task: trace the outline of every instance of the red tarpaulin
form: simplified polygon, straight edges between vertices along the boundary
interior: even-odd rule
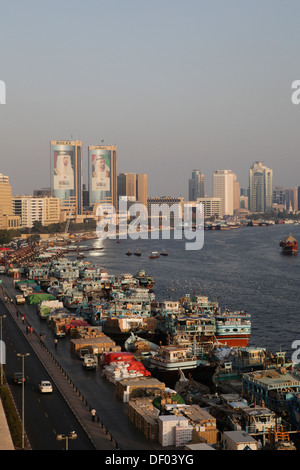
[[[118,352],[114,353],[107,353],[104,360],[101,366],[108,365],[112,362],[124,362],[128,364],[129,364],[128,370],[131,370],[139,372],[145,376],[150,376],[151,374],[144,366],[141,362],[137,361],[131,353],[127,352]]]

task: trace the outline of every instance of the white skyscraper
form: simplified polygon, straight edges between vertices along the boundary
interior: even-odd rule
[[[249,208],[251,212],[259,212],[263,213],[272,211],[273,180],[273,173],[272,169],[270,169],[263,165],[261,161],[255,161],[249,171],[249,188],[250,192],[249,203]]]
[[[236,179],[236,175],[230,170],[216,170],[213,175],[213,196],[217,198],[221,198],[222,204],[221,211],[221,215],[233,215],[234,207],[234,182]]]

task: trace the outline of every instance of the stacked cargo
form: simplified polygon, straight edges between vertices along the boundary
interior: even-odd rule
[[[37,306],[39,315],[41,319],[46,319],[49,315],[55,311],[60,308],[63,308],[63,303],[58,300],[44,300]]]
[[[144,397],[145,393],[148,395],[152,395],[152,397],[164,391],[165,389],[165,384],[157,379],[150,376],[144,377],[134,377],[124,378],[123,380],[119,380],[116,385],[116,395],[120,398],[125,402],[129,402],[129,400],[135,399],[138,397]]]
[[[217,429],[217,425],[216,418],[213,416],[206,410],[202,408],[198,405],[191,405],[191,406],[184,408],[183,415],[192,421],[195,426],[193,434],[193,442],[206,442],[210,444],[216,444],[219,439],[219,430]]]
[[[135,398],[130,401],[128,407],[128,416],[130,421],[144,434],[147,439],[152,440],[158,441],[158,411],[156,407],[152,404],[152,398]]]
[[[49,313],[48,318],[50,318],[50,328],[54,331],[57,336],[65,336],[70,333],[70,329],[74,323],[74,322],[78,321],[77,326],[87,326],[88,324],[87,322],[83,321],[81,317],[75,318],[73,316],[67,315],[66,316],[60,315],[54,315],[50,317],[49,317]]]
[[[79,351],[82,349],[87,349],[90,354],[95,354],[100,355],[104,353],[113,352],[118,352],[121,348],[115,344],[113,340],[104,334],[103,333],[96,337],[89,337],[72,339],[70,342],[71,349],[71,353],[77,356]]]
[[[105,358],[102,364],[103,369],[102,376],[106,378],[113,383],[117,383],[117,382],[126,378],[137,377],[146,377],[151,375],[151,373],[145,369],[142,363],[136,360],[133,355],[127,352],[120,352],[118,353],[112,353],[106,354]]]

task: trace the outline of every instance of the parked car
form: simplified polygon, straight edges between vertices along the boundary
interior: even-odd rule
[[[53,392],[53,388],[51,382],[47,381],[41,381],[38,385],[38,387],[41,393],[51,393]]]
[[[15,384],[21,385],[23,382],[24,381],[25,383],[25,377],[23,380],[23,376],[22,372],[16,372],[12,375],[12,379]]]

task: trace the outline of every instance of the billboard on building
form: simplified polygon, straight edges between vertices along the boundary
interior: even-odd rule
[[[111,191],[111,181],[112,161],[111,150],[103,148],[89,148],[89,164],[90,186],[90,203],[94,204],[100,201],[103,201],[112,196]]]
[[[74,145],[60,144],[51,146],[52,153],[51,157],[52,161],[52,184],[53,196],[65,200],[71,197],[75,196],[75,184],[76,178],[75,171],[76,167],[75,162],[76,150]]]

